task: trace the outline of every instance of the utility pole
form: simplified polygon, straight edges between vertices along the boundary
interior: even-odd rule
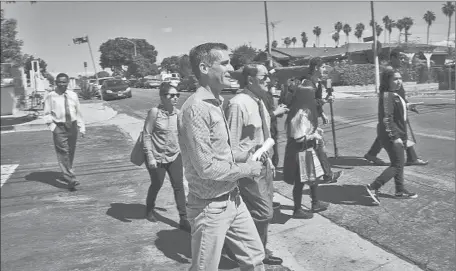
[[[269,32],[269,24],[268,17],[267,2],[265,1],[264,0],[265,18],[266,32],[267,38],[268,56],[269,62],[269,66],[271,69],[273,65],[272,64],[271,47],[270,37]]]
[[[91,47],[90,42],[88,35],[85,37],[87,38],[87,42],[88,44],[91,57],[91,58],[93,65],[95,73],[95,76],[97,85],[98,87],[99,83],[97,71]],[[102,93],[101,89],[99,89],[101,100],[103,100],[103,93]]]
[[[372,1],[370,1],[371,11],[372,26],[373,32],[373,51],[374,55],[375,71],[375,93],[378,93],[379,87],[380,76],[379,73],[379,64],[377,50],[377,44],[376,25],[374,13],[374,2]]]

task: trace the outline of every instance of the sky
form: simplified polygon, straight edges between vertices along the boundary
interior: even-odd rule
[[[39,0],[35,5],[28,1],[8,4],[1,3],[6,18],[15,18],[18,22],[18,38],[24,41],[23,52],[45,60],[48,65],[47,70],[52,73],[65,72],[73,76],[84,73],[83,61],[88,62],[88,73],[94,72],[89,49],[87,44],[74,45],[72,38],[88,35],[97,69],[99,71],[100,45],[108,40],[118,37],[145,39],[158,50],[158,63],[164,58],[174,55],[187,54],[192,47],[205,42],[223,42],[231,48],[247,44],[259,49],[264,49],[266,42],[266,33],[264,3],[260,1],[221,2],[217,1],[187,2],[163,2],[145,1],[141,2],[111,1],[91,2],[75,1],[43,2]],[[304,1],[294,2],[276,1],[267,3],[269,22],[279,21],[274,32],[275,39],[279,42],[279,47],[283,47],[282,39],[288,36],[298,38],[297,47],[302,46],[300,34],[305,31],[309,39],[307,46],[312,46],[315,40],[312,31],[315,25],[321,27],[320,46],[334,47],[334,42],[331,37],[336,22],[348,23],[353,28],[350,38],[350,42],[357,42],[354,32],[355,25],[360,22],[365,23],[364,37],[372,35],[369,25],[371,14],[369,1],[309,2]],[[383,25],[382,18],[386,15],[395,20],[408,16],[415,20],[410,32],[410,39],[426,43],[427,23],[422,19],[427,10],[435,12],[436,18],[431,27],[430,38],[432,43],[442,42],[446,45],[448,26],[448,19],[440,9],[445,2],[379,2],[374,2],[376,21]],[[452,15],[451,30],[453,40],[455,31],[455,15]],[[394,29],[391,36],[392,41],[398,39],[398,30]],[[341,32],[340,44],[345,43],[345,34]],[[383,32],[379,40],[384,40]]]

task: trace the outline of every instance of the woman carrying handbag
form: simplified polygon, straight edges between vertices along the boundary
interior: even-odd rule
[[[186,208],[186,201],[183,180],[183,166],[178,142],[177,117],[179,111],[176,107],[178,99],[180,95],[175,87],[166,81],[160,85],[159,95],[161,103],[155,108],[150,109],[143,128],[143,142],[146,167],[149,173],[151,181],[146,201],[146,218],[152,222],[156,222],[155,203],[158,193],[163,184],[166,172],[168,173],[174,192],[175,199],[180,218],[180,228],[186,231],[190,231],[190,225],[187,219]]]

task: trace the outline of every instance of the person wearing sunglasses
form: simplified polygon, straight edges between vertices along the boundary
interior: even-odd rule
[[[270,132],[271,120],[268,110],[262,99],[268,91],[270,81],[268,69],[263,65],[257,64],[247,64],[242,69],[242,79],[240,85],[244,86],[243,91],[231,99],[226,109],[226,115],[231,137],[231,143],[235,162],[244,163],[251,159],[252,154],[263,145],[266,140],[272,137]],[[281,258],[273,256],[271,252],[266,249],[268,231],[268,227],[273,217],[274,212],[273,207],[273,195],[274,191],[273,187],[274,169],[271,159],[272,153],[272,148],[261,155],[259,159],[263,165],[260,176],[256,177],[245,177],[239,180],[239,185],[240,193],[254,221],[265,250],[265,257],[262,263],[270,265],[280,265],[283,261]]]
[[[168,173],[174,192],[175,199],[180,218],[180,228],[186,231],[190,231],[190,225],[187,219],[186,202],[183,180],[183,167],[178,140],[177,127],[177,115],[179,111],[176,107],[180,95],[174,86],[167,82],[163,82],[160,86],[159,94],[161,103],[157,107],[149,110],[145,123],[143,131],[143,139],[146,156],[146,166],[150,176],[151,182],[148,192],[146,202],[146,218],[152,222],[156,222],[155,202],[159,191],[163,184],[166,172]]]

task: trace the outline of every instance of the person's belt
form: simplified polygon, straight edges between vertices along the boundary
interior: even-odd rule
[[[239,196],[240,194],[239,187],[236,186],[234,189],[229,192],[218,197],[210,199],[213,201],[223,201],[232,200]]]

